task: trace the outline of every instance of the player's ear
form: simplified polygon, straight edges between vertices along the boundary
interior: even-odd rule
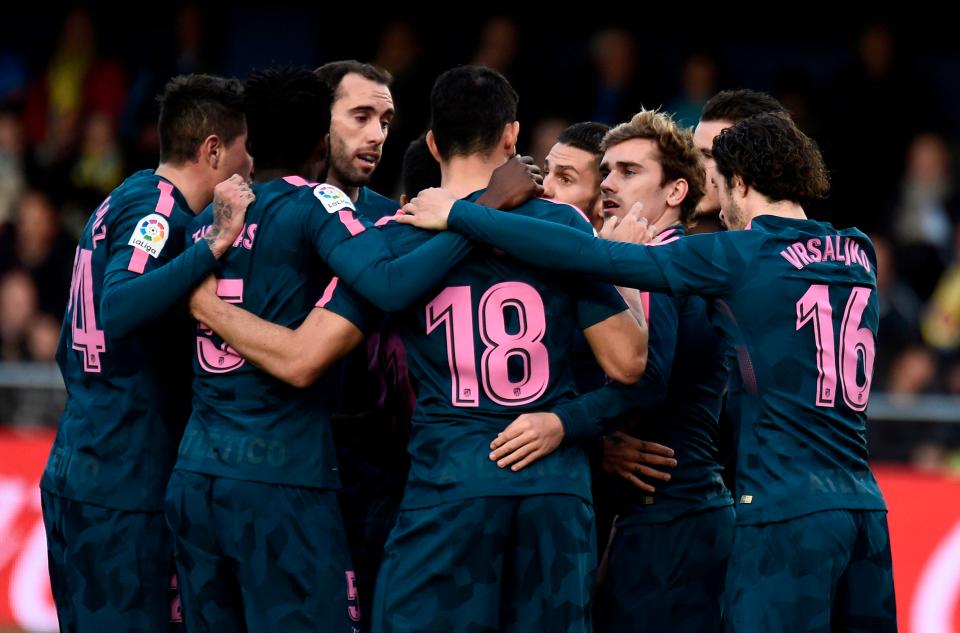
[[[734,174],[731,179],[730,184],[732,190],[737,192],[741,196],[745,196],[749,188],[741,176]]]
[[[671,207],[679,207],[688,194],[689,188],[688,182],[684,178],[679,178],[671,183],[669,191],[666,200],[667,205]]]
[[[425,139],[429,152],[438,163],[442,162],[440,154],[436,144],[435,137],[431,129],[427,131]]]
[[[505,153],[510,157],[517,153],[516,150],[516,145],[519,134],[519,121],[514,121],[514,122],[506,124],[502,136],[502,146]]]
[[[223,144],[217,135],[213,134],[205,138],[199,147],[198,158],[201,162],[205,162],[214,169],[217,169],[223,149]]]
[[[328,160],[329,154],[329,133],[318,144],[316,150],[318,158],[324,161]]]

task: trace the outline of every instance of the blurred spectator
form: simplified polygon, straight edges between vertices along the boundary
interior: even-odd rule
[[[952,265],[943,275],[939,281],[929,304],[923,323],[923,334],[926,343],[944,354],[955,354],[960,352],[960,257]]]
[[[120,183],[123,177],[123,161],[113,125],[110,119],[102,113],[92,113],[85,123],[82,147],[77,160],[73,167],[72,178],[73,183],[78,189],[91,191],[94,195],[93,199],[88,201],[91,206],[108,194]]]
[[[371,181],[372,188],[384,195],[398,194],[403,153],[409,144],[427,130],[429,115],[429,95],[434,77],[431,67],[423,57],[423,50],[415,28],[408,20],[394,20],[384,27],[376,53],[373,58],[373,64],[390,72],[394,79],[390,86],[397,112],[392,122],[380,163]]]
[[[43,189],[60,202],[70,196],[69,177],[84,124],[84,116],[92,111],[102,113],[115,123],[126,102],[127,84],[125,72],[118,61],[97,58],[95,26],[89,14],[84,9],[75,9],[66,16],[58,45],[51,58],[44,75],[29,87],[24,114],[24,122],[28,140],[34,145],[34,156],[41,169],[35,176],[32,184]]]
[[[774,83],[774,94],[777,98],[790,113],[797,125],[809,136],[815,139],[823,139],[822,123],[819,119],[817,110],[815,81],[806,69],[792,65],[778,69],[776,79]]]
[[[30,360],[38,362],[54,362],[55,360],[60,330],[60,322],[52,316],[46,315],[41,315],[29,326],[27,345]]]
[[[175,54],[174,74],[187,74],[210,71],[210,65],[204,42],[204,21],[202,11],[194,4],[187,4],[180,9],[176,18],[176,28],[177,50]]]
[[[159,149],[159,136],[156,125],[158,112],[156,98],[161,93],[166,82],[173,76],[192,73],[215,72],[210,56],[211,48],[216,46],[215,40],[204,31],[204,14],[196,4],[185,4],[176,14],[173,38],[161,29],[153,29],[143,34],[145,40],[137,52],[140,58],[129,62],[133,71],[122,114],[117,126],[118,135],[124,145],[124,154],[130,172],[156,166]]]
[[[84,82],[95,58],[95,35],[93,22],[88,13],[81,9],[74,9],[65,18],[59,43],[40,82],[33,85],[28,95],[26,116],[27,130],[31,141],[37,144],[43,163],[49,165],[60,161],[70,151],[79,131],[78,127],[83,106]]]
[[[906,349],[894,360],[886,386],[886,391],[893,396],[905,397],[918,395],[929,391],[934,384],[937,373],[937,359],[933,352],[921,345],[915,345]]]
[[[631,33],[623,29],[611,29],[600,32],[595,38],[593,44],[593,58],[596,75],[591,115],[583,118],[607,124],[611,126],[626,120],[641,107],[642,100],[636,71],[638,55],[636,41]]]
[[[716,77],[717,73],[714,61],[705,55],[694,55],[686,60],[682,68],[682,95],[668,104],[667,110],[674,114],[674,120],[682,127],[695,127],[706,102],[716,91]]]
[[[568,127],[570,123],[564,119],[554,118],[549,118],[536,123],[531,135],[530,145],[528,149],[518,148],[518,151],[522,154],[527,154],[533,157],[536,165],[543,167],[545,159],[550,150],[557,141],[557,139],[561,132]]]
[[[914,448],[911,455],[911,463],[913,467],[920,471],[930,473],[936,473],[944,470],[947,466],[947,458],[948,456],[946,448],[941,444],[924,442]]]
[[[897,239],[903,243],[920,243],[932,245],[944,256],[948,257],[952,243],[952,228],[960,212],[950,176],[950,150],[942,137],[931,133],[923,133],[914,138],[908,150],[905,179],[901,186],[900,200],[895,212],[895,227]]]
[[[0,274],[15,269],[27,272],[35,283],[41,311],[59,318],[64,313],[71,276],[75,241],[66,234],[62,227],[60,215],[46,195],[35,191],[23,195],[18,207],[15,226],[6,229],[0,237]]]
[[[952,257],[953,226],[960,213],[960,202],[955,195],[950,176],[950,158],[948,146],[940,136],[924,132],[914,138],[909,148],[905,173],[899,200],[894,213],[895,236],[901,248],[900,258],[903,264],[900,269],[905,279],[916,291],[922,300],[928,299],[946,264]]]
[[[375,55],[372,64],[389,71],[395,78],[411,71],[420,58],[422,52],[419,40],[412,24],[406,20],[394,20],[385,26]]]
[[[497,16],[488,20],[481,29],[480,41],[472,63],[489,67],[499,72],[513,81],[517,78],[512,77],[519,50],[519,31],[515,22],[510,18],[503,16]]]
[[[25,179],[23,159],[25,150],[25,142],[23,136],[23,128],[19,116],[14,112],[0,110],[0,227],[12,220],[14,208],[25,188]]]
[[[875,385],[879,391],[886,390],[892,378],[891,374],[902,352],[909,347],[920,344],[919,320],[920,304],[914,292],[898,278],[892,246],[886,239],[878,235],[872,235],[877,261],[877,286],[879,305],[879,331],[874,369]]]
[[[859,39],[855,63],[837,77],[827,102],[831,110],[826,117],[826,157],[833,173],[833,223],[840,228],[855,225],[864,230],[889,233],[891,220],[878,210],[889,208],[897,193],[897,185],[909,141],[923,126],[929,126],[940,118],[932,91],[920,72],[905,58],[898,54],[896,39],[888,26],[873,23],[864,30]],[[924,117],[904,116],[911,103],[930,106]]]
[[[28,337],[30,327],[37,314],[37,293],[32,279],[23,271],[13,271],[0,278],[0,361],[16,362],[29,360],[29,344]]]
[[[946,391],[948,394],[960,396],[960,358],[953,361],[945,372],[945,383]]]

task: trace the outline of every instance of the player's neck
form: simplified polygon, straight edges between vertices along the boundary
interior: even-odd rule
[[[183,196],[194,215],[199,214],[213,200],[213,187],[207,184],[205,174],[199,173],[196,165],[188,161],[182,165],[175,165],[168,163],[162,163],[155,169],[155,174],[171,182]]]
[[[659,233],[671,227],[682,223],[680,219],[680,213],[678,208],[674,207],[667,207],[666,209],[653,223],[657,233]]]
[[[765,203],[758,206],[757,210],[749,216],[751,220],[756,217],[765,215],[769,215],[794,219],[808,219],[806,214],[801,205],[795,202],[788,201],[770,202],[765,200]]]
[[[351,185],[344,183],[342,179],[337,175],[333,169],[329,169],[327,175],[326,182],[338,188],[349,196],[352,202],[357,202],[359,195],[359,191],[360,187],[356,185]]]
[[[293,173],[288,169],[282,169],[270,168],[272,169],[256,170],[254,178],[254,182],[258,184],[289,176]],[[301,174],[295,174],[302,177],[306,180],[311,181]]]
[[[487,157],[475,155],[468,156],[457,156],[441,163],[441,187],[458,198],[462,198],[478,190],[486,188],[495,169],[504,163],[504,157],[493,155]]]

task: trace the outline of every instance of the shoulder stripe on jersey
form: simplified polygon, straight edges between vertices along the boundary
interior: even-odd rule
[[[170,217],[175,201],[172,194],[173,188],[173,184],[163,181],[158,181],[157,186],[161,193],[156,207],[155,212],[168,218]]]
[[[356,218],[352,211],[345,209],[343,209],[338,212],[339,221],[345,226],[352,236],[355,236],[361,233],[365,230],[365,226]]]
[[[300,187],[315,187],[320,183],[315,183],[309,182],[303,178],[295,175],[291,175],[283,178],[284,181],[293,186]]]
[[[394,215],[390,216],[386,216],[382,217],[374,223],[374,226],[379,227],[383,226],[392,221],[396,221],[398,217],[406,214],[402,209],[398,209]]]
[[[365,229],[364,225],[355,217],[351,211],[345,209],[338,212],[338,216],[341,223],[345,226],[353,237],[363,232]],[[299,176],[288,176],[283,178],[284,181],[294,186],[301,187],[305,186],[314,187],[320,183],[311,183]]]
[[[339,281],[338,277],[334,276],[328,284],[319,300],[314,306],[318,308],[323,308],[331,301]]]
[[[172,193],[173,185],[164,181],[158,181],[157,186],[160,192],[160,195],[156,206],[154,212],[169,218],[175,203]],[[150,255],[145,251],[138,248],[134,248],[128,266],[128,270],[139,274],[143,273]]]

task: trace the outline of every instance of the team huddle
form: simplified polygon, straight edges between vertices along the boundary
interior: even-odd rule
[[[57,357],[69,395],[41,485],[52,588],[62,631],[583,632],[589,631],[868,632],[897,631],[886,505],[867,462],[866,419],[877,333],[876,254],[866,234],[809,219],[804,208],[827,196],[830,181],[819,150],[772,96],[749,90],[723,91],[709,100],[694,131],[681,128],[666,113],[644,110],[614,128],[585,121],[566,128],[540,168],[518,154],[517,92],[502,75],[482,66],[458,66],[439,75],[430,93],[430,128],[405,150],[401,200],[388,199],[367,187],[380,160],[395,111],[388,73],[368,64],[344,60],[316,69],[275,68],[255,71],[243,82],[199,74],[173,78],[161,96],[159,167],[132,174],[93,212],[80,238]]]

